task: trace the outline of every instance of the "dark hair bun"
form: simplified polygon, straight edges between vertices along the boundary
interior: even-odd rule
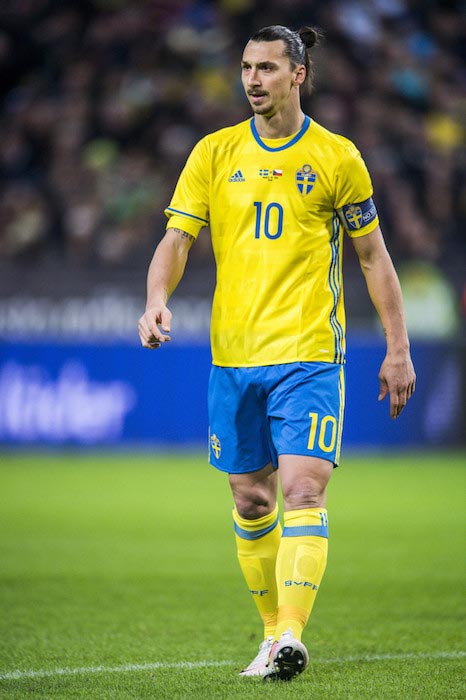
[[[322,37],[322,33],[320,29],[313,27],[307,26],[299,29],[298,33],[306,48],[310,49],[319,43],[320,38]]]

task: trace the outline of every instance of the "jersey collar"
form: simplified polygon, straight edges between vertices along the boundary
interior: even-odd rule
[[[263,141],[259,135],[255,126],[254,117],[251,118],[250,123],[252,133],[256,141],[260,147],[267,151],[271,152],[275,152],[283,150],[288,148],[295,144],[298,140],[299,141],[308,129],[311,121],[309,116],[305,115],[305,119],[301,128],[290,141],[278,147],[273,147],[269,146]]]

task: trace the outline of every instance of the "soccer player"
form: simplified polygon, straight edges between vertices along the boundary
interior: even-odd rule
[[[243,86],[254,117],[206,136],[194,147],[181,174],[171,202],[165,211],[168,221],[166,234],[156,249],[148,271],[146,311],[138,323],[142,346],[156,349],[170,339],[171,315],[166,303],[182,277],[190,248],[203,227],[210,225],[217,272],[211,324],[212,367],[208,391],[211,464],[228,474],[234,502],[233,520],[239,563],[262,620],[264,632],[258,655],[241,674],[287,680],[306,669],[310,657],[301,639],[326,568],[328,533],[326,486],[340,455],[345,388],[345,323],[342,275],[343,231],[349,235],[360,261],[370,295],[384,329],[388,349],[380,370],[380,400],[389,394],[391,418],[397,418],[416,387],[399,282],[382,237],[369,175],[358,150],[350,141],[324,128],[302,112],[299,93],[311,76],[310,50],[319,35],[310,27],[296,32],[280,25],[262,28],[246,43],[241,64]],[[276,505],[279,478],[284,502],[283,530]]]

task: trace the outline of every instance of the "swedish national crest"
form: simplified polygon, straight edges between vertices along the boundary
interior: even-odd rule
[[[215,433],[211,435],[210,440],[212,450],[216,458],[219,459],[221,452],[221,444],[220,440],[216,435]]]
[[[313,188],[317,178],[317,173],[313,170],[312,166],[308,164],[304,164],[300,169],[296,171],[296,175],[295,179],[298,189],[301,194],[306,195],[310,193]]]
[[[363,222],[363,215],[361,207],[356,205],[351,205],[346,207],[344,211],[344,215],[349,226],[353,229],[359,229]]]

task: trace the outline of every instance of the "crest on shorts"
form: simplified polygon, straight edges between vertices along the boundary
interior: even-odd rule
[[[217,459],[219,459],[221,452],[221,444],[220,440],[216,435],[215,433],[211,435],[210,440],[211,447],[212,451]]]
[[[317,177],[317,173],[313,170],[312,166],[308,164],[304,164],[301,168],[296,171],[295,181],[299,191],[301,194],[306,195],[310,193],[316,181]]]

